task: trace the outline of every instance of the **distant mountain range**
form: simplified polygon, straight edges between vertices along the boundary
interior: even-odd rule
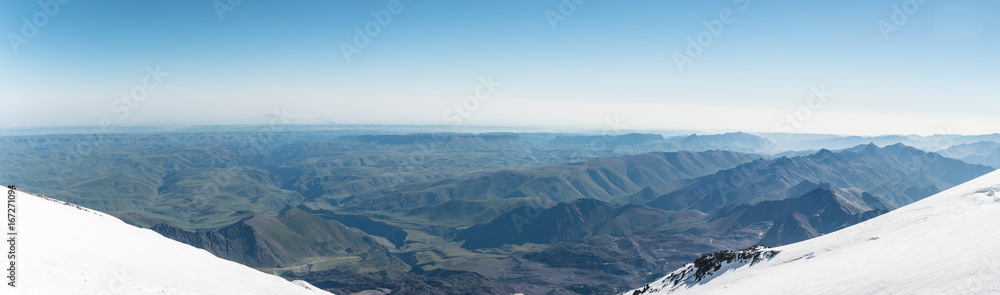
[[[335,293],[494,294],[607,294],[642,286],[705,254],[755,245],[778,246],[827,235],[991,171],[990,167],[965,162],[987,162],[996,150],[995,135],[850,137],[828,135],[731,133],[712,135],[632,133],[408,133],[418,129],[325,129],[321,126],[298,126],[274,133],[251,128],[223,132],[209,126],[178,132],[122,133],[97,136],[57,135],[0,138],[0,179],[60,199],[104,211],[127,222],[203,249],[221,257],[289,278],[302,279]],[[806,148],[788,152],[790,146]]]
[[[768,160],[758,160],[710,175],[689,180],[683,188],[663,195],[648,203],[647,206],[669,210],[682,210],[695,209],[709,214],[729,204],[751,204],[763,201],[788,199],[790,188],[803,182],[827,183],[840,187],[853,187],[883,197],[887,205],[896,207],[911,203],[942,190],[992,171],[991,167],[975,165],[925,152],[900,144],[880,148],[872,143],[837,152],[823,150],[809,156]]]
[[[773,201],[765,201],[753,204],[740,204],[728,205],[709,215],[696,210],[682,211],[666,211],[635,204],[619,206],[592,199],[580,199],[567,203],[561,203],[546,209],[522,207],[500,216],[488,223],[470,227],[456,235],[455,241],[464,241],[462,248],[472,249],[496,247],[508,244],[521,245],[528,243],[551,244],[597,235],[621,237],[650,233],[683,233],[726,240],[739,236],[755,236],[749,242],[774,246],[804,240],[860,222],[887,212],[892,209],[879,197],[851,188],[839,188],[831,185],[803,182],[787,190],[786,194],[794,197]],[[532,210],[540,210],[534,216],[524,214]]]
[[[572,164],[560,164],[525,170],[503,170],[474,177],[401,185],[393,188],[354,195],[342,201],[341,207],[356,210],[398,210],[443,204],[452,199],[477,200],[536,198],[558,202],[566,202],[582,198],[590,198],[616,203],[629,203],[628,196],[646,187],[659,184],[669,184],[680,180],[709,174],[754,160],[757,156],[725,151],[685,152],[651,153],[613,158],[600,158]]]
[[[1000,142],[1000,133],[977,135],[966,135],[942,134],[926,136],[912,135],[857,136],[850,136],[819,134],[766,133],[757,133],[756,135],[771,140],[778,152],[828,149],[833,150],[844,149],[864,144],[871,143],[881,146],[885,146],[900,143],[927,151],[938,151],[956,145],[974,143],[984,141],[991,141]],[[939,130],[944,133],[948,130]]]
[[[608,156],[659,151],[698,151],[723,150],[754,154],[768,154],[774,152],[774,144],[769,140],[755,135],[739,132],[731,133],[707,135],[699,135],[695,134],[682,136],[665,137],[659,134],[632,133],[609,135],[556,135],[551,138],[532,136],[533,142],[547,148],[558,148],[581,147],[593,150],[607,150],[613,153],[600,154],[597,156]]]
[[[995,167],[1000,167],[1000,143],[993,141],[985,141],[981,142],[965,144],[952,146],[944,150],[938,151],[941,155],[948,157],[961,160],[968,163],[979,164]]]

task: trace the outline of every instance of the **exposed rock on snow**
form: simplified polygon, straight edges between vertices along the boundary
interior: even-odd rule
[[[832,233],[801,242],[774,248],[777,254],[762,254],[763,259],[732,263],[707,264],[712,271],[699,276],[700,267],[690,264],[649,285],[634,291],[644,294],[995,294],[1000,292],[1000,251],[996,251],[1000,241],[1000,197],[995,193],[1000,187],[1000,171],[996,171],[966,183],[861,223]]]

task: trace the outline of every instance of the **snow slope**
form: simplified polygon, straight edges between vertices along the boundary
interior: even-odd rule
[[[17,191],[17,288],[0,285],[0,294],[263,294],[268,295],[301,294],[330,294],[301,281],[291,282],[277,276],[264,273],[237,263],[218,258],[203,250],[165,238],[150,230],[134,227],[106,214],[54,200]],[[2,262],[7,266],[7,258],[5,254]]]
[[[809,240],[772,249],[780,251],[771,258],[754,263],[736,262],[722,267],[716,272],[696,282],[690,276],[675,286],[667,277],[650,284],[646,294],[985,294],[1000,294],[1000,169],[966,183],[883,215],[845,229]]]

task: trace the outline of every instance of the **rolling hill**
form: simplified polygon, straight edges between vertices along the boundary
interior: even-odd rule
[[[290,208],[275,216],[269,216],[258,214],[217,230],[187,231],[164,224],[155,225],[151,229],[164,236],[208,251],[216,256],[253,267],[271,269],[284,269],[319,270],[331,268],[336,260],[347,260],[360,261],[380,257],[388,261],[380,267],[395,268],[407,268],[404,264],[388,254],[388,249],[360,230],[347,227],[337,221],[327,220],[297,209]]]
[[[357,210],[398,210],[442,204],[452,199],[483,200],[531,197],[560,202],[567,202],[582,198],[591,198],[614,203],[629,203],[628,196],[648,186],[659,184],[668,184],[680,180],[709,174],[754,160],[755,156],[740,153],[720,151],[651,153],[613,158],[600,158],[572,164],[561,164],[526,170],[503,170],[478,176],[404,185],[389,189],[354,195],[342,201],[342,208]]]

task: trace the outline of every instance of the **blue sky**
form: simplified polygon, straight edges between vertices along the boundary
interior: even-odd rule
[[[898,133],[998,133],[995,110],[999,106],[995,86],[1000,79],[1000,2],[994,1],[654,1],[407,1],[271,1],[257,0],[227,1],[44,1],[51,13],[32,0],[0,2],[0,31],[6,34],[0,49],[0,93],[5,107],[19,110],[4,117],[1,128],[111,124],[116,126],[162,124],[253,123],[280,109],[300,122],[495,125],[601,129],[613,120],[630,129],[736,130],[764,132],[807,132],[869,134]],[[701,35],[712,35],[710,43],[680,71],[675,60]],[[356,28],[363,30],[370,24],[379,31],[365,46],[355,46]],[[155,68],[166,74],[157,85],[134,91]],[[488,97],[471,98],[487,79],[495,84]],[[810,99],[813,88],[822,88],[829,94],[821,105]],[[26,39],[24,18],[34,22],[38,32]],[[880,20],[897,28],[886,36],[879,29]],[[348,60],[343,53],[344,43],[359,49]],[[382,26],[371,12],[392,17]],[[141,101],[122,102],[133,93],[141,94]],[[704,24],[723,24],[717,35]],[[553,29],[552,15],[560,16]]]

